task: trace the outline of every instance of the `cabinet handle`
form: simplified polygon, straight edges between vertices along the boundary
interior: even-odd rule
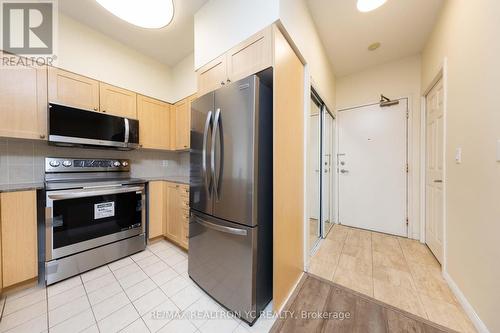
[[[227,82],[228,83],[232,82],[231,81],[228,77]]]
[[[39,139],[45,139],[46,136],[43,134],[42,133],[39,137],[41,138]]]
[[[106,113],[106,110],[102,110],[103,113]]]
[[[98,108],[96,107],[93,108],[94,111],[98,111]]]
[[[221,81],[221,85],[225,85],[225,82],[223,81]]]

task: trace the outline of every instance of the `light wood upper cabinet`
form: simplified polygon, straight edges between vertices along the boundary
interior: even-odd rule
[[[48,74],[48,90],[49,102],[52,102],[89,110],[99,111],[99,81],[95,80],[54,67],[49,67]]]
[[[154,99],[140,95],[137,95],[137,114],[139,121],[139,127],[140,143],[143,148],[172,150],[170,137],[171,127],[171,119],[170,104]]]
[[[111,85],[103,82],[99,82],[100,94],[100,111],[103,112],[118,116],[135,119],[137,118],[137,94],[131,91],[117,87]]]
[[[201,96],[206,93],[214,90],[220,87],[225,84],[228,78],[227,76],[226,55],[224,54],[197,70],[198,82],[198,95]]]
[[[29,280],[36,278],[38,274],[37,241],[36,193],[36,191],[24,191],[20,192],[12,192],[0,193],[0,211],[1,235],[2,239],[1,243],[2,253],[2,280],[4,288]]]
[[[167,187],[165,181],[153,181],[149,183],[149,208],[148,212],[149,214],[149,240],[156,237],[163,236],[166,224],[166,214],[167,190],[166,192]]]
[[[182,235],[181,211],[180,209],[181,205],[181,198],[179,188],[179,184],[169,183],[167,185],[167,220],[165,234],[166,237],[179,244],[180,244]]]
[[[47,135],[47,68],[38,66],[14,66],[0,65],[0,136],[7,137],[31,139],[46,139]],[[12,55],[7,57],[16,62],[21,58]]]
[[[191,102],[191,98],[186,98],[175,104],[175,146],[176,150],[182,150],[189,149],[190,145],[190,123],[191,115],[190,117]]]
[[[209,63],[197,70],[198,76],[198,94],[199,96],[219,88],[225,85],[253,74],[272,66],[273,62],[273,37],[271,26],[260,31]]]
[[[271,26],[254,35],[248,39],[233,48],[227,52],[227,75],[230,81],[234,82],[272,66],[273,57],[272,46],[272,31]]]

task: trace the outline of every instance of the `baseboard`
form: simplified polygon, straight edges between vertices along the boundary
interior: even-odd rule
[[[294,285],[289,294],[282,304],[278,311],[275,311],[275,313],[279,313],[278,314],[282,312],[288,304],[293,295],[294,297],[297,292],[298,294],[298,287],[301,283],[305,277],[305,272],[302,272],[298,279]]]
[[[474,309],[465,296],[451,277],[445,270],[443,273],[443,277],[446,281],[454,294],[457,298],[459,302],[462,306],[468,316],[479,333],[491,333],[486,326],[481,320],[477,313],[476,313]]]

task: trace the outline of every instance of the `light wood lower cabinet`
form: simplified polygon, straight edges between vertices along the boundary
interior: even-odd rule
[[[139,123],[139,127],[140,143],[143,148],[169,150],[173,150],[171,139],[171,117],[170,104],[154,99],[140,95],[137,98],[137,112]]]
[[[149,183],[149,234],[148,238],[152,239],[162,235],[182,247],[188,250],[189,222],[189,186],[180,184],[163,181],[153,181]]]
[[[167,183],[167,214],[165,232],[165,236],[186,249],[188,249],[188,245],[189,203],[189,199],[186,200],[184,195],[189,189],[187,185],[184,185],[172,183]]]
[[[52,102],[88,110],[99,111],[99,81],[54,67],[49,67],[48,74],[48,96],[49,102]]]
[[[151,239],[165,235],[164,234],[164,227],[166,223],[167,213],[167,209],[166,204],[167,200],[166,183],[163,181],[153,181],[149,183],[149,206],[148,204],[149,225],[148,238]]]
[[[36,191],[27,191],[0,193],[0,213],[1,235],[1,264],[2,288],[8,287],[36,278],[38,274],[37,243]]]
[[[131,91],[124,89],[102,82],[99,83],[100,93],[100,111],[106,113],[122,117],[128,118],[137,119],[137,94]]]
[[[47,68],[38,66],[25,66],[18,64],[22,58],[13,55],[5,56],[5,60],[10,60],[9,65],[5,64],[0,65],[0,136],[7,137],[30,139],[46,139],[47,135]],[[0,57],[4,55],[0,52]]]

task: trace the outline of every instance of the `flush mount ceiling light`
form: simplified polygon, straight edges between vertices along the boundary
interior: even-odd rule
[[[368,12],[376,9],[384,4],[387,0],[358,0],[357,3],[357,7],[360,12]]]
[[[140,27],[152,29],[158,29],[166,26],[173,20],[174,11],[173,0],[96,0],[100,5],[113,14],[123,20]]]

